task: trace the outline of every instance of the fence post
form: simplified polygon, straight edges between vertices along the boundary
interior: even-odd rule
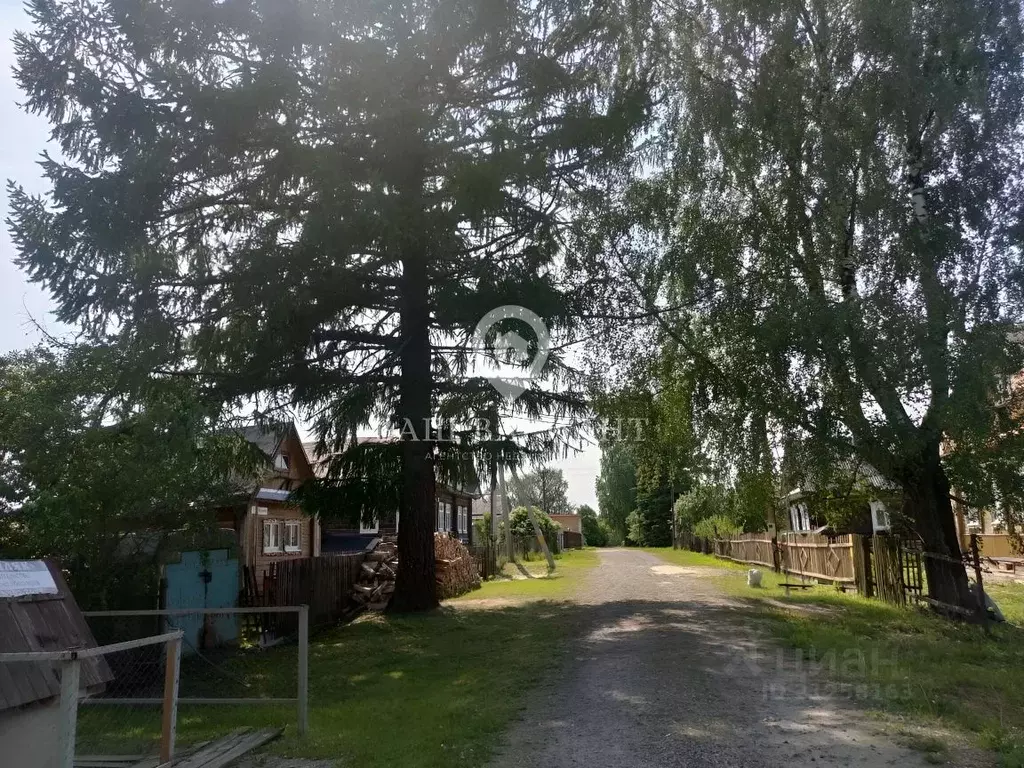
[[[59,768],[73,768],[77,725],[77,714],[80,672],[80,662],[76,655],[62,664],[60,686],[60,706],[59,758],[58,762]]]
[[[160,763],[169,763],[173,760],[176,738],[176,721],[179,691],[180,663],[182,644],[182,635],[167,642],[165,652],[165,675],[162,710],[162,723],[160,753]]]
[[[771,546],[773,566],[773,571],[776,573],[781,573],[780,554],[777,535],[773,535],[771,538]]]
[[[300,735],[306,734],[308,727],[308,692],[309,612],[308,605],[301,605],[299,609],[298,648],[298,731]]]

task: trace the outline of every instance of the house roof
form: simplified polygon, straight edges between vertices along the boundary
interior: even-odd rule
[[[45,563],[57,589],[55,594],[38,594],[19,597],[0,598],[0,653],[43,652],[63,651],[95,647],[96,642],[59,570],[51,563]],[[0,663],[0,711],[46,701],[59,696],[60,684],[55,661]],[[81,659],[81,689],[93,690],[114,679],[104,657]]]
[[[834,465],[838,475],[842,476],[844,485],[866,487],[874,490],[887,491],[897,490],[899,486],[889,480],[870,464],[847,459],[838,462]],[[819,490],[819,484],[813,477],[809,477],[803,485],[790,491],[782,497],[782,502],[786,503],[796,501]]]
[[[292,492],[286,490],[264,488],[260,487],[257,491],[255,495],[256,500],[268,501],[287,502]]]
[[[237,432],[245,439],[258,448],[269,458],[274,458],[288,433],[294,426],[292,422],[277,422],[264,425],[253,424],[237,428]]]

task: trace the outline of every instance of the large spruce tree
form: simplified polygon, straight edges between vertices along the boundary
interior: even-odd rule
[[[314,425],[324,450],[343,454],[359,425],[382,422],[402,431],[400,567],[392,608],[410,611],[435,606],[432,531],[437,437],[459,435],[460,445],[481,449],[456,428],[487,414],[566,412],[579,408],[580,399],[533,385],[510,406],[467,368],[467,346],[478,319],[500,305],[525,305],[557,330],[580,310],[565,293],[558,273],[561,232],[601,167],[626,150],[646,105],[614,43],[624,31],[614,8],[598,1],[454,0],[339,2],[332,0],[109,0],[98,2],[31,0],[32,30],[16,38],[17,74],[29,110],[48,117],[62,156],[42,161],[50,192],[38,199],[13,186],[11,227],[23,267],[56,296],[59,319],[165,357],[157,374],[203,376],[227,402],[266,397],[272,404],[296,407]]]
[[[678,351],[695,383],[692,415],[697,432],[774,434],[776,445],[802,443],[823,464],[855,458],[874,466],[903,489],[903,509],[894,511],[899,524],[924,542],[930,597],[953,606],[972,607],[951,508],[951,471],[973,446],[991,445],[1009,422],[998,418],[1000,386],[1024,364],[1017,330],[1024,319],[1024,271],[1021,264],[1024,78],[1021,4],[1013,0],[937,0],[925,3],[713,0],[660,9],[657,21],[678,43],[664,63],[663,141],[657,169],[632,188],[606,234],[627,283],[643,298],[665,347]]]

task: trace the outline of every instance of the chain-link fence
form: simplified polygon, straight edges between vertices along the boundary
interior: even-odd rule
[[[36,692],[31,701],[12,715],[11,742],[2,745],[8,757],[19,764],[72,768],[78,758],[88,754],[121,755],[155,755],[163,765],[172,759],[175,746],[178,672],[183,633],[178,630],[96,647],[47,652],[0,653],[0,675]],[[124,689],[138,690],[145,686],[156,705],[129,706],[112,719],[88,704],[116,697]]]
[[[308,721],[308,608],[300,606],[238,608],[84,612],[96,641],[123,640],[157,633],[180,632],[182,637],[177,690],[178,714],[177,740],[181,748],[219,738],[241,727],[291,727],[304,734]],[[111,659],[111,665],[124,669],[120,683],[89,699],[87,742],[79,741],[94,754],[110,751],[100,748],[113,741],[151,746],[157,720],[152,713],[160,707],[159,689],[163,665],[153,654],[142,650]]]

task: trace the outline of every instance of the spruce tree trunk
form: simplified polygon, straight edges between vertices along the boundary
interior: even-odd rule
[[[975,611],[976,601],[969,587],[966,570],[961,560],[961,552],[950,497],[950,486],[940,459],[938,441],[930,441],[917,459],[904,472],[904,514],[921,537],[925,552],[937,554],[952,560],[946,560],[935,557],[923,557],[929,597],[947,604]]]
[[[435,480],[431,437],[429,430],[432,408],[432,375],[429,330],[430,316],[428,279],[425,254],[418,248],[403,258],[402,296],[400,325],[402,338],[399,416],[403,436],[401,518],[398,540],[399,563],[395,591],[387,609],[396,613],[430,610],[436,607],[434,540]]]

